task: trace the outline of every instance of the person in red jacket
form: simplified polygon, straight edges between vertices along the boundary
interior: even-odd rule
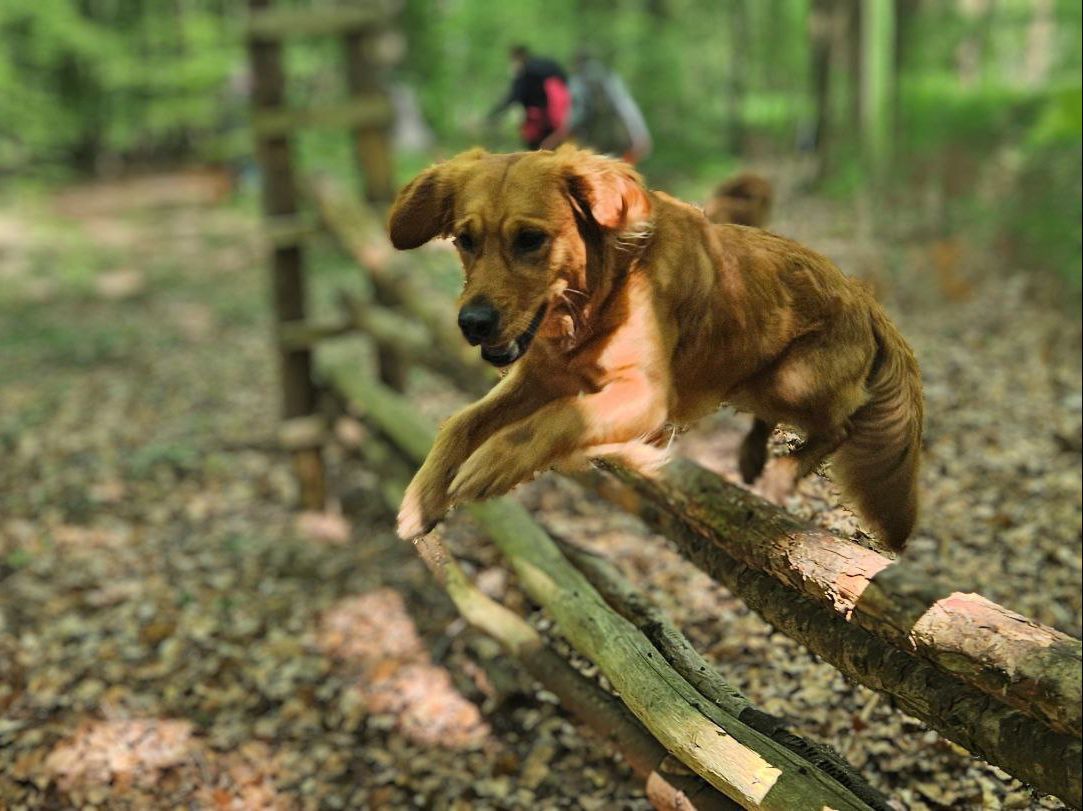
[[[510,87],[502,100],[489,112],[489,120],[493,121],[509,107],[517,103],[524,108],[524,116],[520,129],[520,135],[529,149],[534,150],[541,148],[546,139],[555,132],[564,130],[570,113],[571,101],[567,75],[557,62],[549,58],[532,55],[526,46],[516,45],[508,51],[514,68],[514,74]]]

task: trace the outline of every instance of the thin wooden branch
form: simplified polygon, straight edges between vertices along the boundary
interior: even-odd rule
[[[253,40],[270,41],[298,37],[313,37],[357,31],[377,25],[386,18],[386,14],[376,6],[367,5],[354,8],[348,7],[292,8],[286,7],[257,9],[251,12],[247,21],[248,34]]]
[[[869,807],[838,782],[787,749],[717,709],[672,668],[635,626],[611,610],[590,584],[561,554],[552,540],[517,502],[502,499],[470,505],[466,508],[505,555],[528,594],[548,611],[572,645],[598,665],[631,711],[667,750],[722,792],[746,808],[798,810],[808,808],[856,809]],[[434,432],[433,427],[413,411],[409,402],[385,387],[359,376],[353,363],[339,363],[324,367],[330,380],[417,463],[425,457]]]
[[[251,125],[254,132],[261,138],[284,137],[302,129],[315,128],[330,129],[363,128],[369,129],[388,126],[393,120],[393,110],[388,100],[376,95],[352,98],[344,101],[297,108],[282,107],[262,109],[253,113]]]

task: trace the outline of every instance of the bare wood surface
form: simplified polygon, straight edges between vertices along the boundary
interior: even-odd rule
[[[690,461],[677,459],[652,480],[614,467],[611,472],[635,495],[633,501],[622,500],[621,505],[649,518],[647,522],[669,535],[677,525],[701,538],[702,543],[716,545],[741,562],[762,571],[903,650],[916,653],[949,674],[1046,723],[1052,729],[1077,736],[1083,732],[1083,646],[1079,640],[1035,622],[964,589],[963,584],[948,584],[908,568],[904,560],[896,561],[798,519]]]
[[[837,781],[788,750],[713,706],[671,667],[634,625],[610,609],[582,574],[561,555],[554,542],[516,501],[498,499],[465,507],[505,555],[528,594],[548,611],[571,644],[597,664],[631,711],[667,750],[742,807],[757,809],[849,809],[870,808]],[[353,364],[341,362],[324,367],[331,382],[415,462],[423,460],[435,432],[432,426],[413,411],[408,401],[375,381],[362,379]]]

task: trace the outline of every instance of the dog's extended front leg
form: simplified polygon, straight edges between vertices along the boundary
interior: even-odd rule
[[[403,539],[411,539],[425,534],[443,518],[450,506],[448,488],[459,467],[492,433],[525,416],[546,401],[544,391],[535,386],[524,385],[523,376],[514,370],[483,398],[458,412],[442,425],[424,462],[407,487],[397,519],[397,532]]]
[[[449,495],[454,502],[477,500],[501,495],[535,474],[570,456],[589,451],[593,448],[627,442],[652,434],[664,424],[666,412],[658,388],[639,375],[611,383],[598,393],[554,400],[529,416],[504,428],[491,436],[462,464],[449,489]]]

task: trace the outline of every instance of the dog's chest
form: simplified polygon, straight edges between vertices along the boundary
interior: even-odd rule
[[[588,393],[601,390],[611,383],[633,375],[645,377],[652,385],[667,387],[669,382],[668,353],[663,329],[653,307],[648,286],[638,279],[630,283],[609,315],[613,322],[609,327],[606,337],[587,346],[573,357],[568,369],[581,379],[581,391]]]

